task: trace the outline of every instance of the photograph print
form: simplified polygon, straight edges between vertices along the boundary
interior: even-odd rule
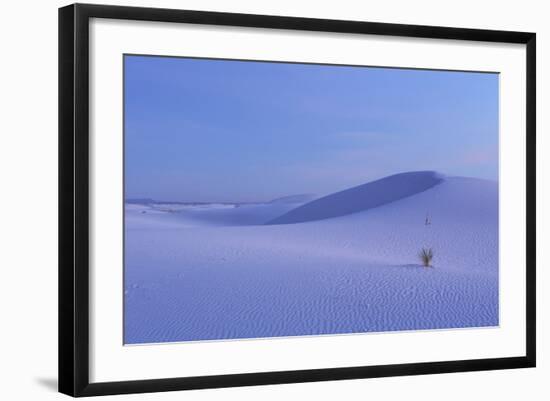
[[[429,330],[485,329],[499,325],[499,77],[497,73],[317,64],[136,55],[124,55],[124,345],[176,342],[231,340]]]

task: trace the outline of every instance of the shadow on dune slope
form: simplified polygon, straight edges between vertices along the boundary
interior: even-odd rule
[[[402,173],[390,176],[325,196],[298,207],[266,223],[268,225],[289,224],[320,220],[342,216],[367,210],[417,194],[443,182],[443,176],[433,171],[419,171]]]

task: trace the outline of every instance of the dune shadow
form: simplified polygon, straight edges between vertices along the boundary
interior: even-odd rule
[[[267,222],[266,225],[290,224],[321,220],[353,214],[382,206],[425,191],[443,182],[443,176],[433,171],[412,171],[393,175],[334,193],[311,201],[291,210],[286,213]]]
[[[40,377],[42,378],[35,378],[35,380],[38,384],[47,389],[51,391],[57,392],[58,390],[58,382],[57,378],[47,377],[49,378]]]

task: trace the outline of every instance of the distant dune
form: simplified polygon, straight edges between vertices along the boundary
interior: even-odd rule
[[[371,182],[328,195],[305,204],[286,213],[266,223],[271,225],[296,223],[320,220],[342,216],[367,210],[417,194],[441,183],[444,177],[434,171],[420,171],[403,173],[390,176]]]
[[[312,194],[299,194],[295,195],[291,195],[278,198],[271,200],[269,203],[273,204],[278,203],[284,203],[288,204],[289,203],[293,204],[300,203],[305,203],[313,200],[316,196]]]

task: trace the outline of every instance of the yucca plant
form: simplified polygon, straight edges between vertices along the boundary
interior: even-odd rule
[[[433,258],[433,252],[432,248],[422,248],[421,252],[419,254],[419,258],[421,259],[423,266],[428,267],[432,267],[431,262]]]

